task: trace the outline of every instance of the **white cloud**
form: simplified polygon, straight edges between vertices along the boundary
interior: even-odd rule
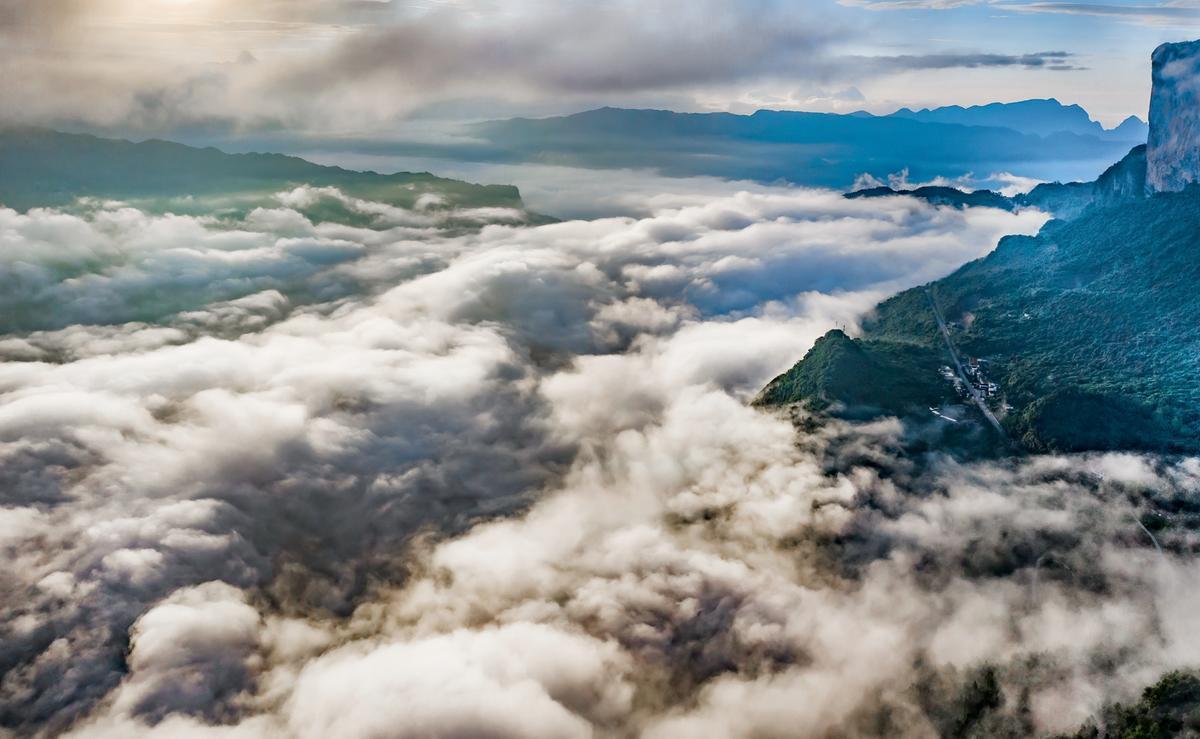
[[[470,735],[575,737],[591,737],[592,724],[621,717],[630,712],[633,690],[623,677],[629,666],[617,646],[580,634],[571,634],[535,624],[518,623],[475,631],[462,630],[416,642],[373,646],[352,645],[325,655],[304,667],[285,710],[291,734],[301,737],[396,735],[400,736],[451,737]]]
[[[181,131],[223,135],[284,129],[337,136],[365,132],[394,134],[398,123],[414,115],[446,113],[461,120],[495,116],[498,108],[516,114],[573,112],[605,104],[727,110],[741,107],[748,87],[767,89],[766,97],[843,110],[845,91],[879,78],[920,70],[1074,68],[1070,54],[1051,51],[1012,53],[1002,48],[974,48],[895,55],[872,50],[892,48],[894,39],[852,25],[838,8],[776,0],[730,3],[713,0],[603,3],[469,0],[427,4],[309,0],[302,3],[218,0],[175,2],[7,0],[0,32],[12,41],[0,47],[0,88],[8,121],[54,125],[84,125],[142,134]],[[847,0],[844,4],[872,9],[953,8],[971,0]],[[822,95],[787,98],[797,84],[836,89],[833,102]],[[1035,10],[1064,2],[1012,6]]]
[[[492,96],[500,89],[512,101],[663,92],[769,76],[812,77],[832,68],[825,58],[830,41],[845,34],[820,9],[767,0],[738,5],[670,0],[650,6],[626,1],[605,4],[518,2],[498,6],[486,0],[415,6],[407,3],[331,2],[279,3],[272,0],[238,3],[222,0],[148,4],[116,0],[88,3],[8,1],[5,33],[16,39],[36,37],[37,45],[12,44],[1,57],[10,116],[28,120],[85,120],[93,124],[159,130],[190,124],[252,127],[285,122],[294,127],[332,131],[380,129],[416,109],[436,103]],[[752,48],[742,42],[751,35],[758,40]]]
[[[1029,687],[1036,726],[1055,731],[1191,655],[1194,612],[1172,594],[1196,577],[1190,559],[1155,554],[1132,519],[1156,496],[1171,496],[1200,479],[1196,462],[1113,456],[970,465],[897,459],[893,450],[908,430],[894,420],[799,435],[789,420],[747,407],[745,400],[835,322],[849,325],[886,292],[933,278],[990,249],[1002,233],[1037,229],[1044,214],[937,208],[907,197],[867,203],[816,190],[769,188],[720,196],[684,191],[656,198],[651,215],[527,226],[503,222],[468,231],[365,229],[305,221],[285,205],[233,224],[105,207],[86,215],[0,213],[1,235],[33,275],[12,305],[106,304],[96,324],[21,332],[0,343],[13,359],[0,365],[0,539],[10,555],[0,637],[15,666],[3,676],[4,717],[15,726],[98,736],[228,736],[493,733],[502,736],[612,733],[751,735],[782,731],[862,733],[890,714],[895,735],[928,735],[934,722],[909,688],[917,684],[950,701],[958,679],[986,659],[1002,666],[1006,690],[1017,690],[1033,654],[1049,665]],[[176,289],[180,263],[210,279],[140,322],[122,323],[129,299]],[[296,238],[350,246],[341,261],[288,250]],[[1182,529],[1161,535],[1169,553],[1192,546]],[[313,288],[331,283],[349,286],[331,299]]]

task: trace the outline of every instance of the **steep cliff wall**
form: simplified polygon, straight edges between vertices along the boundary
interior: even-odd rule
[[[1152,56],[1153,84],[1151,96],[1147,164],[1147,190],[1151,192],[1172,192],[1182,190],[1189,184],[1200,180],[1200,40],[1192,42],[1165,44],[1157,48]]]

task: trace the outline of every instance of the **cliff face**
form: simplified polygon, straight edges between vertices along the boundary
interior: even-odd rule
[[[1146,144],[1135,147],[1121,160],[1107,169],[1094,183],[1046,183],[1039,185],[1028,193],[1017,196],[1011,200],[1018,206],[1033,206],[1053,214],[1056,219],[1069,220],[1076,218],[1090,206],[1109,207],[1136,200],[1145,196],[1147,164],[1146,155]]]
[[[1107,207],[1124,203],[1144,197],[1147,178],[1147,167],[1146,144],[1133,148],[1128,155],[1108,169],[1094,183],[1092,202],[1101,207]]]
[[[1147,190],[1151,192],[1175,192],[1200,179],[1200,40],[1190,42],[1165,44],[1156,49],[1152,58],[1153,73],[1147,158]]]

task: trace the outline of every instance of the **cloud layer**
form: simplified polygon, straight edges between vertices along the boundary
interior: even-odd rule
[[[715,0],[549,4],[535,0],[498,4],[485,0],[420,5],[384,1],[306,0],[302,2],[192,0],[188,2],[111,0],[83,4],[69,0],[4,0],[0,30],[0,91],[8,102],[3,121],[97,127],[124,132],[206,136],[284,130],[330,135],[348,132],[393,132],[396,122],[419,111],[458,110],[458,117],[495,117],[499,99],[506,110],[550,110],[561,113],[606,104],[697,108],[705,99],[725,108],[757,88],[781,91],[858,83],[909,72],[990,68],[1075,70],[1067,52],[1027,50],[1017,53],[971,42],[953,49],[919,49],[903,54],[862,52],[877,47],[835,7],[764,0],[732,4]]]
[[[38,728],[87,736],[464,736],[747,736],[830,733],[923,736],[957,719],[949,709],[986,663],[997,671],[1007,702],[984,718],[983,734],[1005,727],[1066,728],[1172,666],[1194,663],[1196,566],[1183,553],[1196,546],[1184,512],[1157,528],[1160,556],[1138,523],[1173,509],[1200,481],[1197,462],[1116,455],[976,464],[897,455],[898,447],[939,431],[886,421],[797,433],[791,419],[749,409],[745,400],[835,322],[849,326],[884,293],[933,278],[990,249],[1002,233],[1037,230],[1043,214],[937,208],[905,197],[855,202],[830,192],[768,188],[728,195],[661,193],[647,215],[524,227],[510,217],[463,234],[397,210],[366,229],[309,221],[288,206],[313,193],[293,192],[239,221],[152,215],[112,203],[65,211],[0,212],[0,239],[13,281],[5,311],[24,320],[0,340],[0,548],[8,561],[0,580],[0,723],[21,732]]]

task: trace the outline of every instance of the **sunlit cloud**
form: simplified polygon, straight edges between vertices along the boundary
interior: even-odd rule
[[[344,700],[382,700],[362,721],[392,721],[393,696],[404,693],[427,709],[407,716],[435,733],[491,726],[561,725],[568,734],[595,725],[637,725],[634,695],[654,695],[632,667],[658,647],[628,615],[592,635],[562,619],[534,617],[555,596],[508,586],[547,557],[567,566],[570,540],[544,540],[580,496],[617,517],[580,512],[589,525],[573,534],[626,558],[625,542],[681,563],[692,557],[655,528],[662,515],[691,517],[743,489],[767,486],[745,502],[749,525],[783,504],[785,490],[835,494],[796,450],[791,424],[747,407],[746,400],[833,323],[849,325],[884,293],[935,277],[993,246],[1004,232],[1036,230],[1044,214],[938,209],[904,198],[868,204],[828,192],[774,187],[743,193],[662,192],[650,215],[528,226],[504,218],[465,234],[448,232],[422,212],[392,212],[369,228],[311,221],[292,208],[333,193],[298,189],[238,220],[154,215],[117,204],[94,204],[82,213],[0,211],[0,234],[15,282],[5,296],[8,320],[22,321],[0,343],[0,470],[7,492],[0,533],[12,562],[3,586],[26,596],[6,601],[3,638],[16,665],[5,675],[4,714],[9,724],[64,729],[73,721],[84,734],[174,733],[209,722],[237,721],[247,733],[324,733],[345,723]],[[463,632],[441,605],[425,609],[396,588],[421,587],[426,560],[461,570],[460,587],[476,580],[475,539],[435,552],[427,544],[527,510],[534,535],[488,555],[504,572],[477,571],[501,600],[529,613]],[[393,597],[434,617],[416,632],[372,622]],[[571,582],[615,565],[582,560],[559,571]],[[570,607],[602,616],[609,586],[597,580],[594,596]],[[420,691],[437,664],[448,688],[435,696]],[[807,517],[796,510],[774,523],[778,536]],[[727,567],[707,553],[701,583]],[[384,682],[358,685],[363,670],[381,671]],[[43,699],[40,686],[53,677],[58,687]]]

